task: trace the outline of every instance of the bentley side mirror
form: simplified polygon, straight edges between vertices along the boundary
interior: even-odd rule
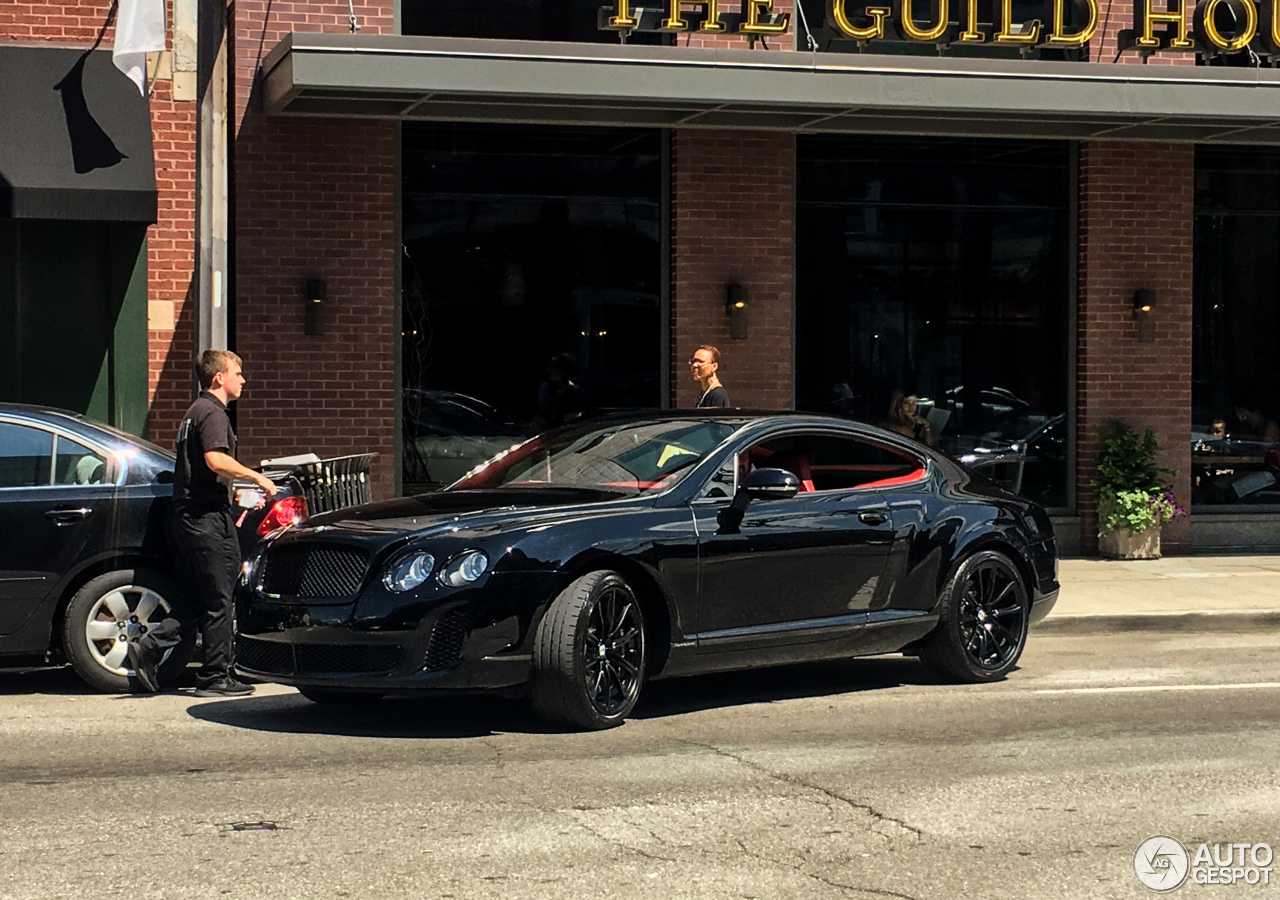
[[[788,499],[795,496],[799,491],[800,485],[799,479],[792,473],[786,470],[775,468],[761,468],[753,471],[746,477],[729,506],[721,509],[717,515],[718,534],[740,534],[739,529],[747,508],[752,500],[777,499]]]
[[[760,468],[751,472],[744,481],[743,488],[752,499],[788,499],[794,497],[800,490],[800,481],[792,472],[777,468]]]

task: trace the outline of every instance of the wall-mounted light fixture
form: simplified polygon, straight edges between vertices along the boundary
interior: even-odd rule
[[[309,279],[306,285],[306,302],[304,314],[304,333],[308,335],[319,335],[323,334],[321,314],[326,297],[326,283],[320,279]]]
[[[726,292],[726,311],[730,320],[730,338],[736,340],[744,340],[748,338],[748,293],[746,287],[739,285],[728,285]]]
[[[1133,315],[1138,324],[1138,341],[1144,343],[1151,343],[1155,341],[1155,321],[1154,314],[1156,299],[1155,291],[1148,289],[1139,289],[1134,292],[1133,301]]]

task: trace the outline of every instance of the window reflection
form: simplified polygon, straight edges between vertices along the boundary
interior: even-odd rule
[[[1068,151],[1066,145],[964,140],[802,137],[799,142],[799,200],[797,214],[797,404],[802,408],[827,411],[884,425],[950,452],[1025,495],[1053,508],[1067,505],[1068,288]]]
[[[403,131],[403,367],[404,477],[407,492],[448,484],[522,435],[608,409],[652,407],[659,405],[660,321],[659,195],[661,183],[659,134],[653,131],[487,126],[405,125]]]
[[[1280,363],[1275,352],[1280,339],[1280,268],[1275,250],[1280,243],[1280,153],[1275,151],[1208,146],[1197,148],[1194,271],[1192,397],[1192,503],[1196,505],[1280,505]]]

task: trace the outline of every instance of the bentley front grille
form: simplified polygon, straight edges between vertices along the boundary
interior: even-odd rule
[[[353,596],[359,591],[367,567],[369,554],[365,549],[338,545],[306,544],[293,544],[269,549],[263,561],[261,581],[263,591],[268,594],[303,599]]]

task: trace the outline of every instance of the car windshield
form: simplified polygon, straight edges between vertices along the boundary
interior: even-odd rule
[[[686,418],[623,424],[611,423],[588,423],[551,431],[496,456],[451,485],[447,490],[543,485],[594,489],[633,494],[656,492],[674,486],[709,452],[740,427],[741,422],[708,419],[692,421]]]

